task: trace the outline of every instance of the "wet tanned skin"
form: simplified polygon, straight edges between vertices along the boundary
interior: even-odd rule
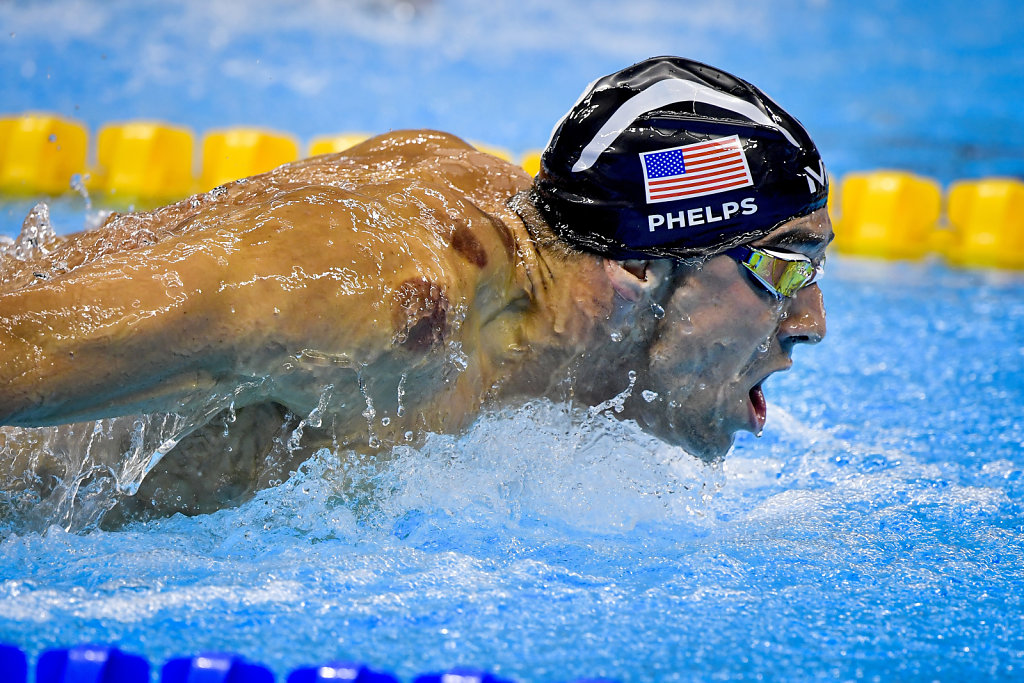
[[[239,386],[271,376],[273,385],[255,391],[252,400],[271,399],[302,415],[317,405],[320,391],[312,384],[343,383],[335,366],[371,368],[397,354],[420,354],[441,343],[447,329],[449,309],[461,304],[479,315],[494,316],[506,302],[497,298],[481,309],[475,290],[507,290],[515,241],[505,224],[514,222],[503,200],[528,185],[528,178],[442,134],[394,135],[345,156],[319,157],[228,187],[227,191],[138,216],[115,217],[98,231],[73,237],[44,263],[31,264],[6,282],[1,298],[3,359],[0,376],[7,388],[0,403],[0,418],[5,424],[38,425],[176,408],[210,392],[235,391]],[[33,282],[27,272],[51,272],[50,279]],[[453,179],[462,183],[456,192],[443,181]],[[473,169],[468,183],[460,165]],[[401,365],[424,366],[413,357]],[[497,254],[488,265],[485,251]]]
[[[570,282],[537,251],[508,199],[530,187],[530,178],[517,167],[481,153],[450,135],[419,131],[384,135],[343,154],[316,157],[150,213],[113,217],[99,230],[71,236],[46,257],[25,264],[7,257],[0,302],[0,416],[2,424],[35,427],[131,414],[204,411],[213,395],[233,404],[246,428],[247,458],[260,463],[269,437],[252,436],[255,429],[274,434],[289,415],[304,417],[322,403],[322,429],[307,428],[302,450],[288,454],[299,462],[324,441],[368,451],[401,441],[408,431],[459,431],[508,384],[521,391],[527,373],[532,394],[543,395],[554,381],[549,373],[518,372],[535,355],[569,357],[587,344],[589,331],[610,305],[610,290],[596,282],[598,259],[583,259]],[[197,464],[197,459],[219,457],[223,448],[214,425],[199,428],[168,456],[150,478],[172,480],[195,474],[192,484],[161,487],[204,491],[199,473],[218,467]],[[249,491],[262,476],[258,467],[237,465],[244,482],[225,482],[220,490]],[[182,508],[199,512],[221,503],[198,494]],[[364,413],[372,406],[376,419],[371,427]]]
[[[625,389],[630,369],[639,375],[626,414],[660,437],[710,458],[723,456],[738,429],[749,428],[750,390],[766,373],[786,367],[793,342],[819,340],[825,329],[819,291],[813,286],[779,306],[754,289],[730,258],[716,257],[682,275],[671,261],[621,263],[586,254],[564,260],[538,248],[509,200],[530,188],[530,178],[517,167],[475,150],[451,135],[408,130],[375,138],[345,153],[316,157],[153,212],[113,217],[98,230],[71,236],[44,258],[24,263],[5,256],[0,306],[0,424],[31,427],[143,413],[189,413],[233,402],[241,427],[224,438],[218,418],[196,428],[149,474],[138,495],[113,514],[204,512],[241,499],[287,472],[322,444],[376,452],[424,430],[454,432],[464,429],[484,406],[525,397],[561,397],[567,377],[581,399],[594,405]],[[788,248],[817,257],[832,233],[823,211],[782,227],[763,241],[804,239]],[[301,449],[268,458],[277,434],[317,409],[321,426],[306,428]],[[660,397],[649,404],[638,397],[647,388]],[[651,316],[653,303],[665,306],[665,318]]]

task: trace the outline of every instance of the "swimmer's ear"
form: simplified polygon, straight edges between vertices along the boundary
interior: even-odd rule
[[[604,259],[604,269],[610,283],[617,294],[627,301],[644,303],[658,300],[672,273],[672,262],[666,259],[642,260],[622,260]]]

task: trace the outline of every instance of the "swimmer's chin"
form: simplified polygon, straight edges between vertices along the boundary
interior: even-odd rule
[[[682,449],[694,457],[708,464],[715,464],[723,461],[733,446],[735,439],[735,433],[721,433],[702,435],[694,433],[685,433],[672,429],[665,429],[645,424],[644,430],[657,437],[668,444]]]
[[[726,457],[731,450],[734,442],[734,435],[729,435],[723,442],[707,443],[703,443],[699,445],[693,445],[689,443],[681,443],[675,444],[695,457],[707,464],[714,464],[721,463]]]

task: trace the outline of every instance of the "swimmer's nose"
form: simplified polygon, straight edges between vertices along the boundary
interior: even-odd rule
[[[779,337],[783,344],[788,350],[798,343],[815,344],[821,342],[826,333],[826,319],[823,298],[820,288],[815,284],[800,290],[789,302],[787,314],[780,324]]]

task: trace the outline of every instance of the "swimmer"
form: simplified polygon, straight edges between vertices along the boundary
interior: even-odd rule
[[[757,88],[718,69],[673,56],[643,61],[593,83],[554,129],[536,178],[449,135],[430,131],[393,131],[340,153],[303,160],[151,212],[112,216],[97,230],[74,234],[27,260],[3,256],[0,313],[0,424],[25,428],[152,413],[205,415],[149,473],[137,493],[112,513],[127,518],[156,514],[205,512],[238,501],[287,474],[323,444],[374,454],[427,432],[458,433],[483,410],[537,397],[596,404],[622,396],[622,417],[708,461],[724,458],[739,430],[761,433],[766,421],[765,379],[790,367],[795,344],[820,342],[825,333],[824,301],[816,284],[832,232],[826,209],[827,176],[818,151],[801,125]],[[301,424],[301,448],[280,449],[281,436]]]

